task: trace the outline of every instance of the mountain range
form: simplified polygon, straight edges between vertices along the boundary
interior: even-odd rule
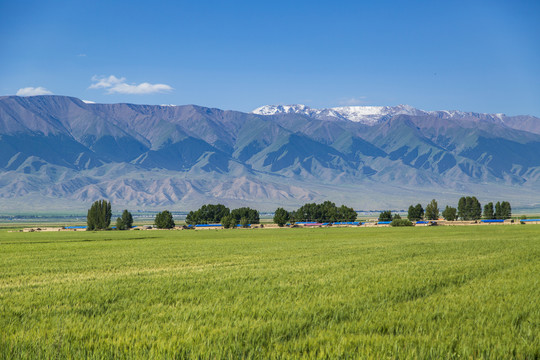
[[[532,116],[511,116],[455,111],[426,111],[403,105],[390,107],[356,106],[315,109],[302,105],[263,106],[249,113],[196,106],[113,104],[96,104],[65,96],[46,95],[28,97],[0,96],[0,212],[86,209],[93,200],[108,198],[116,208],[190,210],[205,203],[223,203],[230,206],[250,206],[271,211],[280,206],[291,208],[310,202],[328,200],[366,210],[407,208],[408,204],[438,199],[440,204],[455,204],[461,195],[475,195],[482,201],[510,200],[514,207],[540,208],[540,119]]]

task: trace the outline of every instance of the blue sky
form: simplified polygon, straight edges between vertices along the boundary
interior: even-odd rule
[[[0,1],[0,95],[43,93],[68,95],[98,102],[123,102],[157,104],[193,104],[245,111],[249,111],[261,105],[302,103],[312,107],[327,107],[345,105],[388,105],[407,104],[426,110],[451,109],[495,113],[540,115],[540,1],[388,1],[99,1]]]

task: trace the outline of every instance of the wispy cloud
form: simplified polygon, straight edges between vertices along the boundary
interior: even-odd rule
[[[171,86],[164,84],[152,84],[145,82],[138,84],[130,84],[126,82],[126,78],[122,77],[117,77],[113,75],[107,76],[92,76],[92,83],[89,89],[106,89],[108,94],[112,94],[116,93],[123,94],[141,94],[162,93],[174,90]]]
[[[52,95],[53,93],[49,90],[43,87],[25,87],[27,88],[22,88],[17,91],[16,95],[19,96],[27,96],[46,95]]]
[[[360,96],[358,97],[354,97],[342,99],[339,102],[340,105],[349,106],[359,105],[363,105],[366,104],[367,97],[365,96]]]

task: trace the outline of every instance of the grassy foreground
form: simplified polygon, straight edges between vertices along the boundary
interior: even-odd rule
[[[236,358],[410,358],[539,359],[540,352],[540,225],[413,228],[303,229],[195,231],[143,231],[87,233],[0,233],[0,358]]]

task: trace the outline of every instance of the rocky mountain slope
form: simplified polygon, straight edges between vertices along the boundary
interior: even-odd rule
[[[475,194],[481,198],[511,200],[518,206],[535,206],[540,203],[537,192],[540,187],[540,119],[529,116],[508,117],[501,114],[482,114],[453,111],[425,111],[402,105],[395,107],[343,107],[327,109],[311,109],[302,105],[261,107],[250,113],[207,108],[193,105],[173,106],[86,103],[76,98],[60,96],[41,96],[25,97],[8,96],[0,98],[0,210],[43,211],[51,207],[85,209],[90,202],[100,198],[111,199],[115,205],[137,209],[168,209],[187,210],[206,202],[222,202],[232,206],[241,205],[255,206],[262,210],[273,210],[278,205],[293,207],[311,201],[330,199],[362,209],[402,208],[411,202],[426,201],[435,198],[452,203],[463,194]]]

